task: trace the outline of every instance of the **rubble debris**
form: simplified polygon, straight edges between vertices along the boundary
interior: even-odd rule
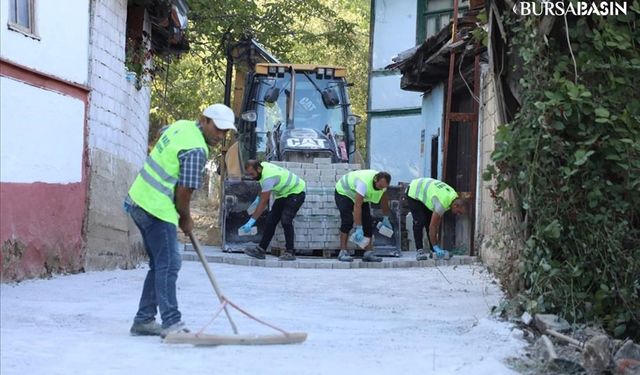
[[[596,373],[604,371],[610,368],[612,359],[611,341],[608,336],[600,334],[593,337],[585,343],[583,353],[583,363],[586,368]]]
[[[632,340],[627,340],[616,353],[613,359],[615,367],[614,374],[623,375],[627,375],[640,374],[640,345],[636,344]]]
[[[534,318],[536,327],[542,332],[546,332],[547,330],[551,330],[559,332],[565,332],[570,330],[570,326],[568,322],[556,315],[552,314],[536,314]]]

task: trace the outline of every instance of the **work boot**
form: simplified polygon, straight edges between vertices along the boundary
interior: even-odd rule
[[[429,254],[427,253],[422,249],[418,249],[417,251],[416,258],[417,261],[428,260],[429,258]]]
[[[362,261],[367,262],[382,262],[382,258],[378,256],[375,255],[373,251],[369,250],[370,251],[366,251],[363,256]]]
[[[254,248],[248,248],[244,250],[244,253],[249,256],[252,257],[259,259],[264,259],[266,258],[265,254],[267,252],[258,245]]]
[[[348,250],[340,250],[339,254],[338,255],[338,260],[342,262],[352,262],[353,260]]]
[[[292,251],[284,251],[279,257],[278,259],[282,261],[291,261],[296,260],[296,258]]]
[[[136,323],[135,321],[130,329],[130,334],[133,336],[157,336],[161,335],[162,327],[160,324],[154,321],[151,321],[146,323]]]
[[[161,330],[160,336],[163,338],[170,334],[183,333],[190,333],[190,330],[188,329],[183,321],[177,321],[179,322],[173,324],[168,327]]]

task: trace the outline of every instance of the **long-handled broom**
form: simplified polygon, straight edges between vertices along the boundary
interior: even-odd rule
[[[191,234],[189,234],[190,239],[207,274],[215,292],[221,304],[210,322],[197,333],[174,333],[166,336],[164,342],[169,343],[184,343],[202,346],[229,345],[266,345],[289,344],[299,343],[306,340],[307,334],[303,332],[288,332],[273,325],[258,319],[229,300],[222,293],[204,255],[201,250],[197,239]],[[238,330],[230,315],[228,308],[229,306],[250,318],[279,332],[279,334],[263,335],[239,335]],[[235,335],[215,335],[202,333],[215,319],[223,309]]]

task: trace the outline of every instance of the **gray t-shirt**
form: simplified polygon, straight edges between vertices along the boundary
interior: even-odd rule
[[[274,176],[266,179],[261,183],[262,191],[263,192],[268,192],[272,191],[274,187],[278,184],[280,180],[280,176]]]
[[[355,191],[363,197],[365,197],[368,189],[366,184],[362,181],[358,179],[356,179],[355,184]]]
[[[432,199],[432,203],[434,208],[434,212],[438,214],[439,216],[443,216],[446,210],[439,200],[436,196],[433,196]]]

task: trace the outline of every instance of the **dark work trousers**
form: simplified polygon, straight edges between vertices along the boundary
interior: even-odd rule
[[[422,202],[412,198],[407,194],[406,197],[408,202],[408,206],[413,218],[413,232],[415,244],[417,250],[423,249],[423,229],[426,228],[427,236],[427,240],[429,244],[429,250],[433,249],[429,236],[429,227],[432,215],[432,211],[427,208]]]
[[[354,211],[354,203],[350,198],[335,191],[335,201],[341,216],[341,221],[340,232],[348,234],[353,227],[354,221],[353,213]],[[369,203],[363,202],[361,217],[364,236],[371,238],[372,234],[373,222]]]
[[[266,223],[261,241],[259,245],[263,249],[267,249],[274,235],[278,222],[281,222],[285,236],[285,244],[286,250],[294,253],[294,231],[293,220],[305,199],[305,191],[297,194],[293,194],[283,198],[276,199],[266,219]]]

